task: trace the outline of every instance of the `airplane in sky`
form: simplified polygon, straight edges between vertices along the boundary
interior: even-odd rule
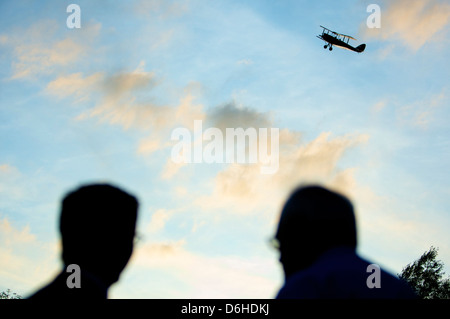
[[[329,46],[329,50],[332,51],[334,45],[346,49],[360,53],[365,50],[366,44],[362,44],[356,47],[351,46],[349,43],[349,39],[356,40],[356,39],[350,36],[338,33],[324,27],[320,26],[323,30],[322,34],[317,36],[320,39],[326,42],[323,49],[327,49]]]

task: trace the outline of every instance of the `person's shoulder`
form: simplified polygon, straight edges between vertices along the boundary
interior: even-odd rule
[[[280,290],[277,296],[278,299],[303,299],[326,298],[332,299],[339,298],[356,298],[370,299],[374,298],[393,299],[408,299],[415,298],[415,294],[406,283],[377,265],[361,257],[355,253],[343,250],[336,250],[323,256],[315,263],[308,268],[293,274],[287,278],[285,284]],[[376,265],[379,277],[379,285],[372,287],[367,283],[373,273],[369,265]]]
[[[84,272],[81,278],[81,288],[70,288],[67,284],[67,273],[62,272],[51,282],[26,299],[35,300],[47,300],[56,299],[61,300],[68,299],[107,299],[107,288],[99,284],[99,282],[92,275],[88,275]]]
[[[321,274],[313,267],[294,273],[286,279],[285,283],[277,295],[277,299],[304,299],[317,298],[321,285]]]
[[[27,299],[35,300],[52,299],[56,298],[61,297],[61,293],[63,292],[63,289],[61,289],[61,274],[59,274],[55,279],[43,287],[38,290],[33,294],[28,297]]]

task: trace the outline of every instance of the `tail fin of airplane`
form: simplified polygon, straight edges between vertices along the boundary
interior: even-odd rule
[[[364,51],[366,47],[366,44],[363,44],[359,45],[359,46],[355,48],[358,53],[360,53]]]

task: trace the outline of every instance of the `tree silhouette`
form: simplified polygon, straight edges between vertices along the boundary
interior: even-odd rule
[[[419,297],[423,299],[450,299],[450,278],[448,277],[444,279],[443,263],[437,259],[438,249],[432,246],[428,251],[427,251],[417,260],[407,265],[398,276],[402,279],[408,282],[410,286],[414,289]]]
[[[0,299],[22,299],[22,296],[17,294],[18,293],[13,292],[12,293],[10,289],[8,289],[5,291],[0,292]]]

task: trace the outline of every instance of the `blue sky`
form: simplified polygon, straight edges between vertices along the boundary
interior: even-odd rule
[[[152,1],[80,1],[81,29],[69,29],[66,25],[68,1],[3,1],[0,5],[0,202],[0,289],[10,289],[26,295],[46,282],[60,269],[57,224],[60,200],[66,192],[85,182],[110,181],[136,194],[141,204],[138,228],[143,237],[119,283],[111,289],[112,298],[272,298],[283,282],[277,253],[269,248],[266,242],[274,233],[280,208],[290,191],[300,183],[319,182],[348,195],[355,205],[359,229],[359,253],[396,273],[434,245],[450,274],[449,226],[450,190],[449,184],[450,134],[447,123],[450,88],[448,63],[450,6],[446,1],[377,1],[381,9],[381,29],[370,29],[366,26],[368,1]],[[192,128],[194,120],[203,120],[205,127],[263,127],[280,129],[280,168],[275,175],[261,175],[258,165],[196,164],[177,165],[171,162],[171,132],[178,127]],[[321,31],[319,24],[359,39],[353,44],[367,43],[366,51],[360,54],[336,48],[330,53],[316,37]]]

